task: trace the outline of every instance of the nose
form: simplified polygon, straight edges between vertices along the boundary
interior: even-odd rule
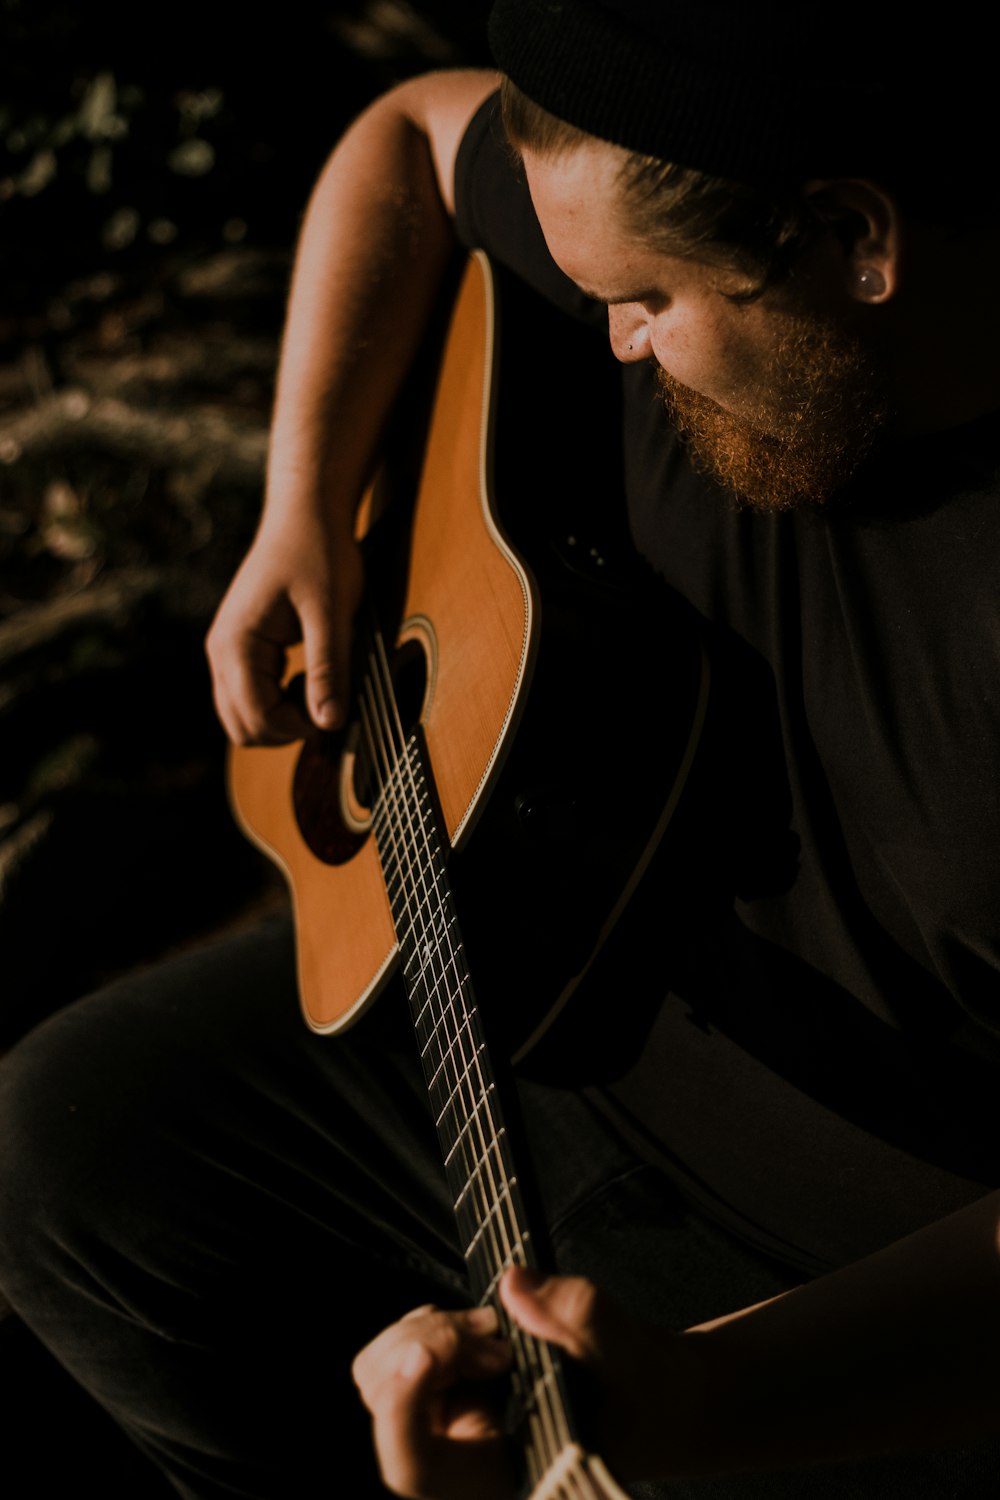
[[[648,315],[639,303],[613,304],[608,308],[609,338],[613,352],[617,359],[625,364],[647,359],[651,353]]]

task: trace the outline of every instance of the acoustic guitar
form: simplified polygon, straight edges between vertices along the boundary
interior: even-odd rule
[[[496,1305],[515,1357],[508,1425],[532,1498],[622,1496],[602,1464],[580,1443],[560,1352],[511,1325],[497,1297],[499,1279],[510,1264],[537,1266],[536,1235],[525,1210],[524,1178],[514,1160],[496,1058],[531,1059],[574,1026],[570,997],[586,990],[667,835],[695,753],[708,694],[705,656],[682,606],[598,533],[616,508],[580,442],[577,470],[541,450],[551,373],[524,356],[537,336],[536,309],[520,321],[504,303],[504,364],[499,351],[496,272],[479,252],[468,260],[434,351],[429,407],[417,415],[417,461],[398,435],[385,446],[389,457],[363,508],[370,596],[358,627],[353,713],[348,728],[284,747],[231,751],[230,796],[243,829],[287,874],[294,905],[300,991],[307,1024],[321,1032],[349,1027],[398,969],[406,990],[474,1301]],[[291,653],[288,690],[295,691],[302,659]],[[411,389],[399,406],[411,418],[418,404]],[[486,1030],[503,1037],[491,1051]]]

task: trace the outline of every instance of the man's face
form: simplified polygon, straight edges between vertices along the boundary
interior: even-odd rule
[[[654,358],[667,408],[690,445],[695,462],[742,499],[761,509],[783,509],[824,500],[845,481],[869,448],[885,416],[876,376],[865,351],[851,331],[849,299],[838,291],[832,246],[794,287],[775,287],[749,303],[730,300],[749,286],[741,274],[665,253],[629,233],[618,178],[623,153],[597,140],[554,159],[523,153],[529,188],[551,254],[566,274],[586,292],[609,305],[609,336],[616,356],[625,362]]]

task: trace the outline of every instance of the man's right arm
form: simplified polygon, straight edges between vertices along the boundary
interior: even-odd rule
[[[301,639],[305,644],[308,712],[313,722],[332,728],[346,708],[350,632],[361,589],[361,562],[353,535],[354,512],[374,464],[382,427],[423,335],[441,280],[456,244],[452,226],[454,162],[467,123],[497,82],[492,73],[468,71],[427,75],[401,85],[372,104],[349,129],[323,169],[306,212],[296,259],[283,342],[270,444],[265,502],[258,533],[216,616],[207,643],[218,713],[232,741],[239,743],[276,743],[301,736],[306,727],[298,710],[281,696],[286,648]]]

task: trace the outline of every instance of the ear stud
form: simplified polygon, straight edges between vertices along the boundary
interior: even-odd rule
[[[875,300],[886,292],[886,283],[883,275],[876,267],[865,267],[857,275],[856,283],[859,293],[867,300]]]

